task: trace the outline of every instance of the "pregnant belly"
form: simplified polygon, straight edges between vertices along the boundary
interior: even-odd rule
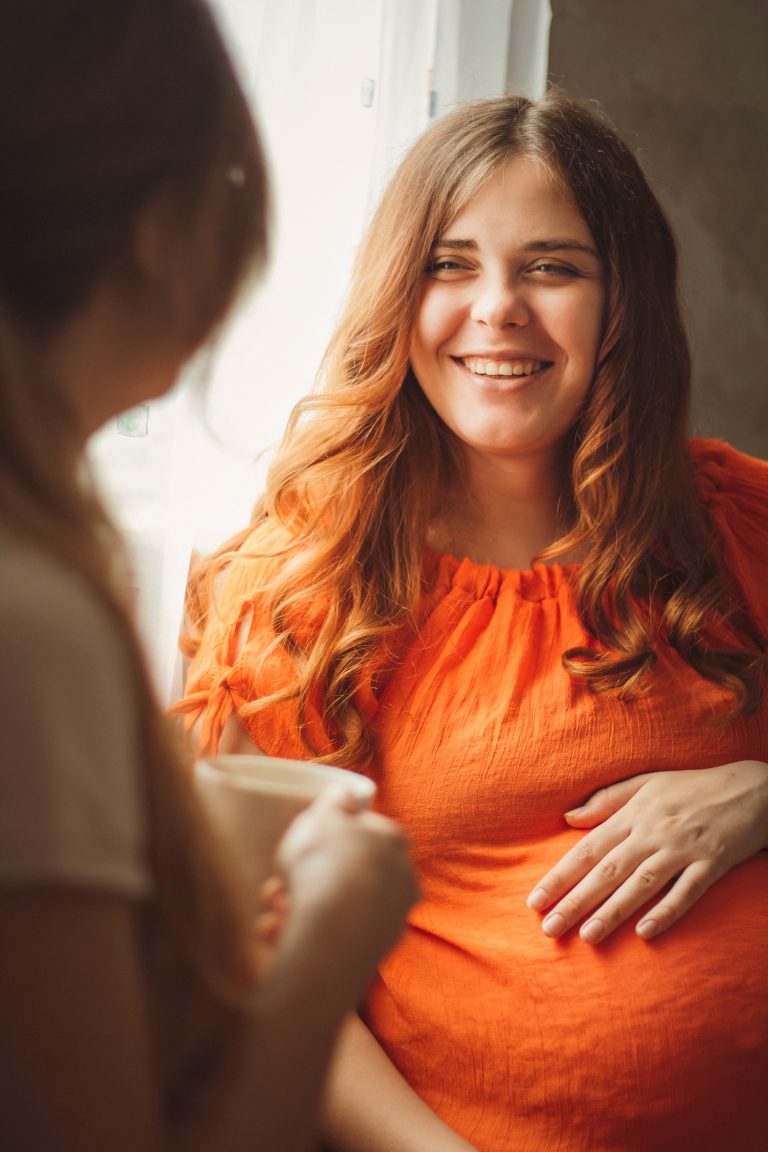
[[[730,873],[667,935],[646,943],[634,936],[634,920],[599,947],[588,946],[574,934],[562,941],[549,941],[524,903],[525,894],[546,868],[535,866],[482,893],[457,892],[455,900],[427,899],[420,905],[400,946],[386,961],[367,1005],[368,1024],[415,1090],[481,1152],[676,1152],[689,1148],[702,1152],[758,1152],[768,1146],[768,856],[764,853]]]

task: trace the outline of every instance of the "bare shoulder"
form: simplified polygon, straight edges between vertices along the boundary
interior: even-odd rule
[[[225,755],[256,755],[263,754],[263,750],[256,746],[237,715],[233,713],[224,724],[218,742],[218,754]],[[197,737],[202,722],[198,720],[193,728],[193,734]]]

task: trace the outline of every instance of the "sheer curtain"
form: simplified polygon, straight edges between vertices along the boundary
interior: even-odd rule
[[[172,396],[121,416],[96,436],[92,457],[132,547],[140,621],[161,693],[167,700],[180,691],[177,639],[185,581],[192,551],[210,549],[245,524],[264,477],[270,447],[277,442],[294,403],[308,391],[342,303],[355,247],[387,175],[430,119],[460,101],[512,90],[535,96],[545,89],[550,0],[218,0],[216,7],[262,131],[270,164],[274,200],[271,268],[259,289],[241,308],[215,346],[202,355]],[[205,393],[191,384],[200,371],[209,376]]]

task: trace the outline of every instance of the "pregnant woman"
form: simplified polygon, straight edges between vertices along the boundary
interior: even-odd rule
[[[768,466],[719,442],[688,440],[689,356],[678,305],[675,245],[667,221],[631,152],[602,119],[555,94],[535,104],[512,96],[460,108],[434,124],[395,174],[359,254],[349,305],[327,353],[320,385],[294,415],[250,527],[203,567],[191,604],[199,625],[186,697],[179,705],[207,747],[327,759],[374,775],[382,811],[402,822],[411,838],[424,896],[341,1045],[326,1107],[326,1138],[335,1149],[377,1152],[479,1148],[480,1152],[759,1152],[768,1132],[768,999],[765,995],[768,908],[768,702],[764,691],[768,626]],[[203,596],[215,573],[218,591],[210,611]]]

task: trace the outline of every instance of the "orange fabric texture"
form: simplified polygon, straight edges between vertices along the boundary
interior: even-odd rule
[[[768,853],[745,862],[712,888],[670,934],[645,943],[633,933],[638,916],[597,949],[572,934],[557,942],[546,938],[524,899],[535,883],[582,834],[569,830],[561,815],[601,786],[644,771],[702,768],[748,757],[768,761],[768,703],[758,715],[721,728],[709,722],[727,694],[696,675],[670,648],[660,646],[653,690],[631,704],[591,693],[571,680],[560,664],[563,650],[589,642],[577,615],[567,567],[550,566],[510,572],[430,553],[425,564],[427,620],[377,701],[367,687],[360,694],[376,740],[378,807],[401,822],[410,835],[424,893],[399,946],[386,960],[366,1006],[368,1024],[399,1069],[427,1102],[481,1152],[706,1152],[763,1150],[768,1142]],[[701,494],[721,538],[723,558],[760,628],[768,633],[768,467],[718,442],[693,442]],[[246,649],[238,659],[228,619],[242,618],[248,579],[248,564],[233,567],[222,597],[221,615],[193,664],[187,696],[178,709],[205,720],[207,740],[257,691]],[[271,755],[305,757],[292,704],[243,720],[255,743]],[[269,628],[254,609],[249,644],[265,644]],[[285,658],[277,657],[269,678],[290,675]]]

